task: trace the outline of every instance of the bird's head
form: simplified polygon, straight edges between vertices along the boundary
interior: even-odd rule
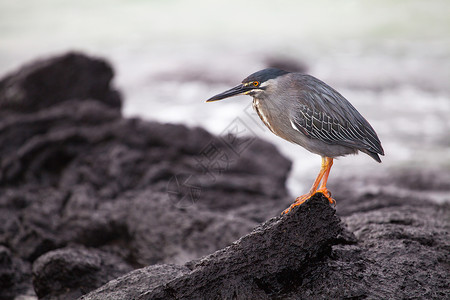
[[[234,96],[241,95],[249,95],[257,98],[263,95],[265,91],[273,81],[278,77],[286,74],[290,72],[274,68],[267,68],[254,73],[249,76],[243,80],[241,84],[226,91],[216,95],[207,100],[206,102],[211,102],[220,100]]]

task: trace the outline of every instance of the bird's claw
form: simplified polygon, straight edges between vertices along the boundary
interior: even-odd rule
[[[307,200],[317,193],[322,193],[324,197],[328,199],[329,203],[334,207],[336,206],[336,202],[331,196],[331,192],[327,190],[329,189],[324,188],[316,190],[313,194],[310,193],[297,197],[294,203],[290,205],[287,209],[282,212],[282,215],[289,213],[294,207],[301,205]]]
[[[294,203],[290,205],[287,209],[282,212],[282,215],[289,213],[291,209],[302,204],[311,197],[304,197],[308,195],[304,195],[299,197],[298,197]]]
[[[336,205],[336,200],[331,197],[331,193],[328,189],[324,188],[320,188],[322,189],[318,189],[314,194],[318,193],[322,193],[324,196],[324,197],[328,199],[329,203],[335,207]]]

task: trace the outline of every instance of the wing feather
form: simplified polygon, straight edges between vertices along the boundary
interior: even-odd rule
[[[385,154],[377,135],[371,126],[351,104],[339,93],[321,81],[311,76],[306,75],[302,75],[301,80],[301,95],[293,114],[291,114],[291,123],[312,138],[315,138],[329,144],[336,144],[356,148],[362,151],[373,152],[373,155],[380,154]]]

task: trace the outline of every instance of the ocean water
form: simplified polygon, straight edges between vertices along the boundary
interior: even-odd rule
[[[112,63],[116,71],[115,85],[122,91],[125,101],[123,111],[126,116],[204,127],[216,134],[220,134],[237,118],[249,129],[249,133],[275,143],[282,153],[295,162],[287,185],[293,194],[301,194],[308,190],[320,167],[320,157],[275,136],[263,127],[251,110],[251,97],[241,96],[214,103],[204,103],[206,99],[235,85],[248,75],[267,66],[268,62],[275,59],[300,63],[307,67],[307,72],[323,80],[341,92],[366,118],[378,133],[386,153],[382,164],[378,164],[365,154],[337,159],[329,178],[356,174],[382,174],[398,168],[450,168],[450,0],[363,1],[225,1],[215,2],[203,0],[185,1],[82,1],[32,0],[12,1],[0,0],[0,76],[4,75],[30,60],[72,50],[82,51],[92,55],[104,57]]]

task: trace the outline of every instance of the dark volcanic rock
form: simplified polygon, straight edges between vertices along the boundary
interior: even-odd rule
[[[254,222],[239,218],[231,219],[223,215],[193,207],[182,209],[172,207],[167,199],[167,195],[163,193],[148,192],[130,193],[113,202],[101,203],[95,211],[79,209],[76,215],[72,214],[62,225],[64,231],[63,235],[69,237],[73,241],[94,247],[102,247],[116,251],[118,245],[122,256],[132,263],[141,266],[158,263],[182,263],[212,252],[228,245],[237,238],[247,233],[255,226]]]
[[[330,184],[330,188],[333,192],[334,197],[339,200],[337,211],[338,215],[343,216],[348,216],[356,213],[373,211],[388,207],[395,209],[406,206],[413,208],[419,206],[435,206],[431,203],[450,203],[450,169],[439,169],[410,168],[406,169],[390,170],[387,174],[367,176],[355,176],[344,178],[337,178]]]
[[[13,299],[17,295],[33,295],[33,287],[31,281],[30,264],[12,255],[11,251],[7,248],[0,245],[0,299]]]
[[[133,294],[137,297],[149,291],[153,291],[157,287],[187,274],[191,271],[188,267],[179,265],[163,264],[165,265],[153,265],[133,271],[123,276],[111,281],[97,290],[82,298],[91,299],[133,299]]]
[[[204,129],[122,118],[117,93],[111,87],[112,68],[103,61],[78,54],[69,54],[31,64],[0,82],[0,191],[0,243],[8,248],[12,256],[30,263],[49,252],[70,245],[81,245],[115,254],[125,262],[136,267],[157,263],[182,263],[203,256],[228,245],[251,230],[257,224],[251,218],[239,217],[238,209],[248,205],[248,213],[267,203],[282,203],[287,195],[285,183],[291,163],[279,153],[273,145],[254,138],[236,138],[226,131],[223,136],[213,136]],[[61,277],[54,292],[44,279],[49,275],[38,268],[42,280],[35,281],[39,295],[57,295],[67,287],[72,293],[85,292],[104,283],[102,265],[97,269],[84,266],[80,254],[73,267],[79,262],[85,278],[93,277],[92,284],[80,288],[67,277]],[[12,287],[30,279],[31,271],[28,266],[24,276],[8,276]],[[259,219],[274,213],[275,206],[271,210],[259,214]]]
[[[117,91],[111,89],[110,84],[113,77],[113,71],[109,64],[103,60],[91,58],[79,53],[71,53],[60,56],[34,62],[7,76],[0,81],[0,110],[4,110],[20,112],[25,112],[34,111],[45,108],[65,100],[74,99],[87,99],[92,98],[102,102],[112,107],[121,108],[121,102],[120,96]]]
[[[220,299],[269,299],[274,296],[289,292],[302,283],[306,274],[304,272],[311,263],[322,260],[325,255],[331,251],[331,246],[342,237],[343,227],[325,198],[317,196],[288,214],[276,217],[257,227],[249,234],[243,237],[228,247],[218,251],[199,260],[190,262],[186,265],[190,270],[174,268],[171,272],[172,276],[166,275],[155,283],[148,279],[156,276],[152,272],[160,272],[160,268],[149,267],[129,274],[110,283],[104,287],[85,296],[80,299]],[[125,291],[118,287],[128,285]],[[123,292],[119,294],[115,293],[118,289]]]
[[[448,281],[450,266],[449,216],[450,210],[448,204],[444,207],[428,203],[420,207],[411,207],[407,205],[396,208],[387,207],[367,212],[357,213],[343,219],[348,229],[355,233],[357,244],[346,244],[334,245],[330,257],[320,262],[310,265],[308,280],[291,292],[282,299],[435,299],[448,299],[450,295],[450,288]]]
[[[134,269],[117,256],[96,249],[74,248],[65,248],[46,253],[34,262],[33,267],[33,282],[35,290],[39,298],[48,299],[74,299],[97,287],[102,285],[115,278]]]
[[[448,280],[450,256],[449,221],[450,208],[448,204],[442,205],[426,203],[420,206],[410,206],[406,201],[403,206],[379,208],[368,212],[355,213],[343,220],[354,235],[343,229],[327,202],[315,197],[286,216],[275,218],[258,227],[251,233],[230,246],[200,260],[187,263],[189,271],[180,267],[163,275],[158,282],[154,279],[163,266],[157,268],[149,267],[135,271],[111,282],[81,299],[280,299],[411,299],[415,298],[436,299],[447,299],[450,295]]]
[[[48,299],[72,299],[99,287],[85,298],[92,299],[127,299],[132,296],[141,299],[190,299],[233,298],[241,299],[378,298],[449,298],[449,217],[450,173],[441,171],[400,171],[387,176],[334,180],[332,190],[337,202],[337,214],[355,235],[345,231],[333,209],[317,197],[286,215],[268,221],[247,235],[257,224],[279,214],[289,201],[285,185],[291,163],[278,152],[274,146],[253,137],[236,138],[231,130],[220,136],[213,136],[203,129],[122,118],[118,94],[110,85],[112,70],[105,62],[78,54],[70,54],[32,64],[0,81],[0,299],[31,296],[31,264],[34,272],[34,288],[39,296]],[[99,286],[133,268],[141,268],[153,264]]]

